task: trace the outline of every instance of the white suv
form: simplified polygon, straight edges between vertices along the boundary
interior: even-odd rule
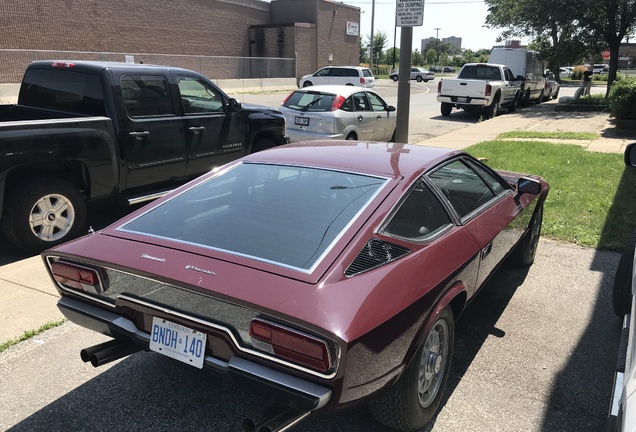
[[[375,88],[374,78],[371,69],[357,66],[328,66],[320,69],[313,74],[303,76],[299,83],[299,87],[306,87],[314,85],[349,85],[367,88]]]

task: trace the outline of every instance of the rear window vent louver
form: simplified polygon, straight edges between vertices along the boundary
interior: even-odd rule
[[[368,241],[349,266],[345,271],[345,276],[350,277],[370,270],[393,261],[410,253],[409,249],[382,241],[375,239]]]

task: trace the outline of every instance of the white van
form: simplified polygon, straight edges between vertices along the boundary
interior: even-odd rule
[[[538,52],[519,48],[496,47],[491,50],[488,62],[507,66],[513,73],[515,77],[522,77],[521,83],[520,100],[520,106],[526,106],[530,100],[539,103],[544,99],[545,80],[544,73],[543,64],[539,59]]]
[[[367,88],[375,88],[374,78],[371,69],[357,66],[328,66],[322,68],[310,75],[306,75],[302,77],[299,83],[299,88],[316,85],[350,85]]]

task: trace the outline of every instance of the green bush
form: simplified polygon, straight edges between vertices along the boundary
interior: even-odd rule
[[[627,119],[636,120],[636,78],[626,78],[626,77],[613,83],[608,96],[610,113],[615,119]]]

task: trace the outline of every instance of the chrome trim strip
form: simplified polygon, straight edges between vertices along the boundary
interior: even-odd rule
[[[164,196],[173,190],[174,189],[170,189],[164,191],[151,194],[128,199],[127,202],[128,205],[133,205],[154,200],[160,198]]]
[[[323,374],[318,372],[257,351],[245,347],[240,344],[233,333],[227,328],[202,319],[193,317],[164,307],[122,294],[117,297],[132,303],[135,303],[153,309],[160,311],[169,315],[192,321],[207,327],[223,332],[230,338],[232,342],[239,351],[294,369],[318,377],[326,379],[331,379],[335,377],[337,372],[337,366],[331,374]],[[336,348],[339,352],[339,348],[336,344]],[[337,359],[340,357],[338,352]]]

